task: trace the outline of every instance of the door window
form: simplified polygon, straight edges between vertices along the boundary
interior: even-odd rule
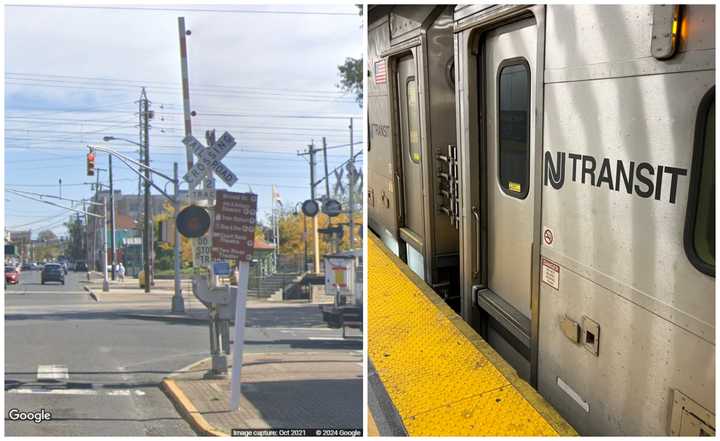
[[[691,262],[701,271],[709,275],[715,276],[715,97],[713,88],[706,95],[701,102],[697,117],[689,200],[686,220],[685,239],[685,250]]]
[[[529,188],[530,122],[530,72],[528,63],[524,59],[505,61],[499,66],[498,83],[498,177],[500,185],[505,193],[516,198],[523,199],[527,196]]]
[[[421,157],[419,122],[419,110],[417,88],[417,84],[414,77],[409,77],[406,86],[408,117],[409,147],[409,152],[411,160],[416,163],[420,163]]]

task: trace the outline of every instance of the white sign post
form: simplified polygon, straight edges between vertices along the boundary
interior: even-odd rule
[[[212,239],[213,243],[211,258],[216,259],[236,259],[238,263],[237,268],[237,291],[235,317],[235,334],[233,352],[233,364],[231,382],[230,408],[234,410],[240,407],[241,391],[240,377],[243,357],[247,291],[249,275],[249,262],[253,253],[257,208],[257,195],[250,193],[234,193],[226,191],[217,191],[217,197]]]
[[[230,409],[236,410],[240,407],[241,391],[241,386],[240,379],[242,364],[244,345],[244,336],[246,316],[246,307],[247,291],[249,276],[249,261],[238,261],[238,279],[235,315],[235,333],[233,353],[233,359],[231,383]]]

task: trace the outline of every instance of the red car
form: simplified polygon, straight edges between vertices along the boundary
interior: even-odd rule
[[[5,283],[8,284],[15,284],[19,283],[20,273],[15,266],[5,266]]]

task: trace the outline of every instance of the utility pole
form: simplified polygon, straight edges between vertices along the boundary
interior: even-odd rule
[[[308,152],[298,153],[298,156],[310,155],[310,178],[311,200],[316,201],[315,190],[316,183],[315,178],[315,155],[320,149],[315,150],[313,141],[308,147]],[[320,247],[318,229],[318,215],[313,216],[314,256],[314,271],[316,274],[320,272],[320,266],[319,253]]]
[[[112,280],[115,281],[116,279],[116,255],[115,232],[115,208],[114,201],[113,178],[112,155],[108,154],[109,178],[110,204],[110,213],[111,235],[110,241],[111,255],[111,270]]]
[[[143,130],[142,101],[142,94],[141,97],[138,101],[138,114],[139,122],[138,120],[139,136],[139,145],[144,146],[143,135]],[[137,190],[138,201],[142,194],[141,186],[142,188],[142,178],[138,175],[138,192]],[[138,150],[139,158],[139,162],[143,164],[143,148],[139,146]]]
[[[326,138],[324,137],[322,138],[323,146],[323,156],[324,162],[325,178],[326,196],[326,200],[330,200],[329,179],[328,166],[327,155],[327,151]]]
[[[318,226],[318,215],[313,216],[314,252],[314,270],[315,274],[320,273],[320,258],[319,254],[320,252]],[[314,148],[314,143],[309,144],[310,162],[310,174],[311,194],[311,198],[314,202],[316,200],[315,191],[315,155],[316,151]]]
[[[350,249],[354,250],[355,246],[354,237],[354,206],[353,208],[354,200],[353,196],[354,188],[354,174],[355,176],[354,157],[353,132],[353,118],[350,118],[350,123],[349,127],[350,135],[350,142],[349,183],[349,194],[348,198],[349,212],[349,237]]]
[[[144,170],[145,181],[144,190],[144,224],[143,245],[144,267],[144,289],[146,293],[150,293],[150,284],[151,278],[150,273],[151,269],[150,250],[151,245],[150,240],[150,220],[151,216],[150,199],[150,190],[149,151],[149,104],[144,86],[142,89],[143,121],[144,144],[143,148],[144,164],[146,166]]]

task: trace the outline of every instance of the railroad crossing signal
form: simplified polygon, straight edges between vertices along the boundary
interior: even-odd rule
[[[89,152],[87,155],[87,176],[94,176],[95,162],[95,156],[93,152]]]
[[[224,181],[228,186],[232,186],[238,180],[237,176],[224,165],[221,161],[224,157],[236,144],[234,138],[226,131],[214,144],[206,148],[195,138],[191,134],[184,138],[182,142],[188,147],[198,156],[199,160],[187,173],[183,178],[192,187],[197,186],[208,173],[211,170]]]
[[[197,238],[203,236],[209,229],[211,221],[210,217],[207,211],[201,207],[194,205],[190,205],[181,211],[178,215],[176,221],[178,230],[183,236],[191,238]]]

